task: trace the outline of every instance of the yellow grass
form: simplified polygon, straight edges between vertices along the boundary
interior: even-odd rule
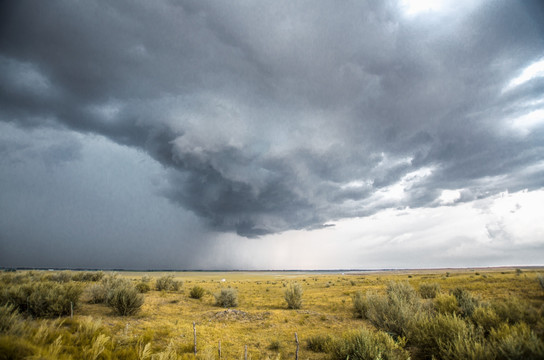
[[[87,303],[85,291],[75,315],[76,320],[89,317],[101,322],[109,331],[113,340],[130,343],[151,343],[153,352],[164,351],[169,344],[187,359],[193,358],[193,321],[196,325],[199,358],[218,358],[218,344],[220,340],[223,359],[243,359],[244,345],[248,346],[248,358],[253,359],[295,358],[295,331],[300,341],[299,359],[325,359],[327,354],[310,352],[306,347],[305,340],[314,335],[338,335],[349,330],[364,327],[372,327],[368,322],[354,317],[351,297],[357,291],[373,290],[383,293],[389,281],[408,281],[416,290],[421,283],[434,282],[439,283],[443,294],[457,287],[463,287],[485,301],[510,297],[519,297],[539,307],[544,303],[544,293],[536,278],[544,269],[524,269],[520,275],[512,268],[496,269],[430,270],[387,272],[349,273],[251,272],[122,272],[118,274],[138,282],[144,275],[151,278],[150,284],[153,290],[145,294],[145,303],[137,315],[126,317],[117,316],[105,305]],[[303,305],[301,310],[288,310],[283,296],[287,285],[296,281],[303,286]],[[237,289],[239,304],[234,311],[215,306],[214,294],[227,287]],[[163,275],[173,275],[175,280],[182,281],[183,285],[178,292],[154,291],[154,280]],[[189,298],[190,289],[196,285],[203,287],[208,292],[201,300]],[[267,348],[274,341],[279,341],[280,350]]]

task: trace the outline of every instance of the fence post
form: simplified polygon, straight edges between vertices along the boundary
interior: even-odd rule
[[[70,302],[71,316],[70,316],[72,320],[73,316],[73,302]]]
[[[196,357],[197,353],[197,339],[196,330],[196,326],[195,322],[193,322],[193,326],[194,340],[194,354]]]
[[[296,332],[295,333],[296,348],[295,359],[296,360],[298,360],[299,344],[298,336]]]
[[[218,346],[218,352],[219,358],[220,360],[222,355],[221,352],[221,342],[219,339]]]
[[[247,360],[247,345],[245,345],[244,348],[244,360]]]

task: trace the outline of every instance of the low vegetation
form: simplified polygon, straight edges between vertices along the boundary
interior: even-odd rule
[[[295,332],[300,342],[299,358],[319,360],[351,359],[544,359],[544,299],[539,274],[532,269],[491,270],[472,270],[424,271],[420,273],[314,274],[291,273],[130,273],[22,271],[0,273],[0,359],[194,359],[193,322],[197,330],[197,359],[218,359],[218,346],[221,341],[222,359],[243,359],[246,345],[249,359],[286,359],[295,357]],[[180,287],[183,280],[188,289],[184,294]]]
[[[221,291],[217,294],[215,294],[216,301],[216,305],[222,307],[227,308],[236,307],[238,304],[238,296],[237,291],[231,288],[227,288],[225,289],[221,289]]]
[[[303,292],[302,287],[299,283],[294,283],[289,286],[288,289],[285,290],[284,297],[287,304],[288,309],[300,309],[302,306],[302,298]]]
[[[168,275],[158,278],[156,281],[156,290],[161,291],[178,291],[182,284],[180,281],[176,281],[172,275]]]
[[[195,286],[191,289],[190,293],[190,297],[194,299],[200,299],[205,295],[206,291],[205,289],[200,286]]]

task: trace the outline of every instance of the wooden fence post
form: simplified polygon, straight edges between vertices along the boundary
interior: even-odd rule
[[[247,345],[245,345],[244,348],[244,360],[247,360]]]
[[[73,316],[73,302],[70,302],[71,310],[71,316],[70,316],[72,320]]]
[[[196,357],[197,353],[197,339],[196,330],[196,326],[195,322],[193,322],[193,326],[194,340],[194,354]]]
[[[299,344],[298,336],[296,332],[295,333],[296,348],[295,359],[296,360],[298,360]]]
[[[222,355],[221,352],[221,342],[219,339],[218,346],[218,352],[219,358],[220,360]]]

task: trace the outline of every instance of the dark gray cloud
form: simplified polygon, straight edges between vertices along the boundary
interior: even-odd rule
[[[206,221],[212,229],[253,237],[292,229],[313,228],[340,218],[368,215],[386,207],[435,206],[443,189],[463,189],[460,202],[506,190],[535,189],[544,186],[542,170],[527,171],[543,160],[544,133],[541,126],[519,135],[508,121],[541,108],[544,79],[538,78],[504,92],[506,85],[528,65],[541,59],[544,43],[542,7],[538,2],[494,1],[455,10],[451,13],[408,19],[395,1],[365,2],[283,2],[225,3],[202,1],[173,1],[147,2],[99,1],[86,3],[17,1],[3,3],[0,40],[0,120],[25,128],[54,127],[103,136],[116,143],[143,151],[166,168],[167,182],[161,185],[160,194]],[[44,155],[51,163],[68,161],[78,155],[76,144],[52,144]],[[397,184],[403,185],[402,196],[387,196]]]

